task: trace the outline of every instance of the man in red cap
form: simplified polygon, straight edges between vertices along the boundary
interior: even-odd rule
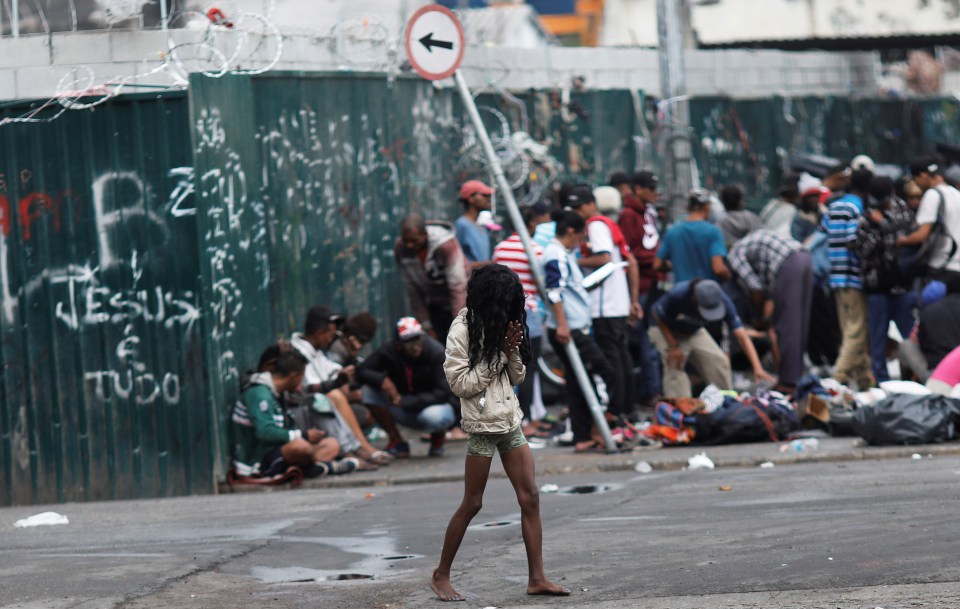
[[[460,187],[459,199],[465,208],[464,214],[455,221],[456,237],[469,263],[475,268],[488,263],[491,258],[491,247],[489,235],[486,228],[479,225],[478,218],[483,211],[490,212],[493,189],[479,180],[469,180]]]

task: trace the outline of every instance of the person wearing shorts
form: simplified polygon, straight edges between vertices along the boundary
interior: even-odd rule
[[[514,488],[521,510],[521,523],[529,570],[527,593],[533,595],[569,595],[569,590],[547,579],[544,573],[542,554],[542,528],[539,511],[539,499],[532,452],[521,431],[522,412],[513,388],[522,382],[532,353],[526,325],[525,294],[517,274],[505,266],[494,263],[476,269],[467,285],[466,307],[460,311],[450,328],[446,343],[444,372],[451,389],[461,400],[462,429],[469,434],[468,453],[465,459],[465,492],[461,503],[447,526],[439,564],[433,573],[430,586],[440,599],[446,601],[462,601],[466,599],[453,588],[450,579],[451,567],[469,524],[480,510],[494,452],[499,452],[503,466]]]
[[[484,457],[492,459],[495,453],[499,453],[501,457],[505,454],[528,443],[519,426],[510,431],[504,433],[488,434],[483,433],[469,434],[467,454],[471,456]]]

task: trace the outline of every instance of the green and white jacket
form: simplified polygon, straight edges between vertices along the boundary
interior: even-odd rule
[[[250,377],[248,386],[242,393],[234,408],[232,418],[234,437],[234,466],[240,476],[254,476],[260,473],[260,461],[268,452],[289,442],[303,437],[299,429],[286,429],[283,410],[270,372],[256,373]]]

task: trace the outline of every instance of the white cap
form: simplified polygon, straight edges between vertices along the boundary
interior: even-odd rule
[[[502,230],[502,226],[496,222],[492,214],[489,210],[485,210],[478,213],[477,223],[478,225],[486,228],[492,231],[497,231]]]
[[[596,200],[598,211],[605,216],[616,216],[621,211],[622,205],[622,198],[620,193],[616,188],[609,186],[600,186],[594,189],[593,193]]]
[[[853,158],[850,165],[853,170],[863,169],[873,173],[875,170],[875,163],[869,156],[861,154]]]
[[[822,186],[821,180],[803,171],[798,181],[798,192],[803,193],[814,188]]]

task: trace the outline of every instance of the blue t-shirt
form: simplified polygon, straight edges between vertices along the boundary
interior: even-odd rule
[[[469,262],[484,262],[491,260],[491,247],[489,235],[485,229],[478,226],[471,220],[465,216],[462,216],[455,221],[456,237],[466,257]]]
[[[711,261],[714,256],[726,256],[727,252],[722,232],[718,227],[705,221],[685,221],[671,226],[662,239],[657,255],[662,260],[671,262],[675,281],[680,282],[687,281],[697,278],[719,280],[713,271]]]
[[[671,291],[660,297],[654,305],[653,310],[656,317],[667,325],[672,332],[690,336],[705,326],[707,322],[702,318],[690,292],[690,282],[680,282]],[[724,292],[721,295],[725,309],[725,320],[730,332],[744,326],[732,301]]]

